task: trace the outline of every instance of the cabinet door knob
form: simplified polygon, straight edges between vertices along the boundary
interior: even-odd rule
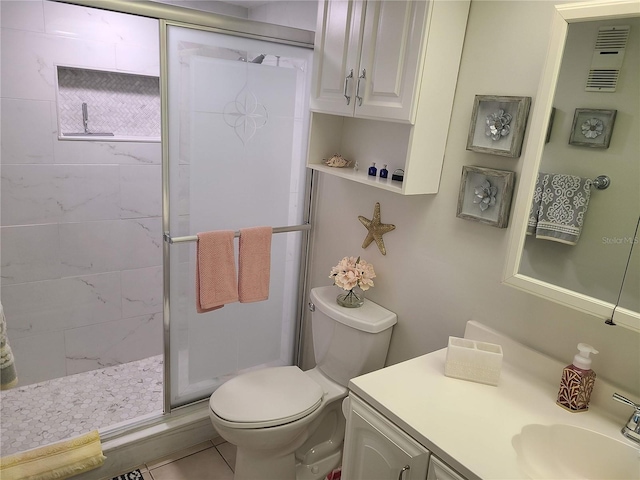
[[[348,80],[352,78],[353,78],[353,70],[352,68],[349,75],[345,77],[344,92],[344,96],[346,99],[346,104],[349,105],[350,103],[351,96],[347,95],[348,85]]]
[[[361,74],[358,78],[358,79],[356,87],[356,98],[358,101],[358,106],[361,106],[362,104],[363,99],[359,92],[360,92],[360,82],[361,80],[366,78],[366,71],[367,70],[363,69]]]
[[[409,465],[405,465],[401,470],[398,477],[398,480],[404,480],[405,472],[406,472],[411,469]]]

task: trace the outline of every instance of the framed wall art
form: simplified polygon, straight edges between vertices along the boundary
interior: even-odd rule
[[[520,156],[531,101],[531,97],[503,96],[475,95],[472,114],[466,149],[473,151],[516,158]]]
[[[501,228],[507,228],[509,215],[515,177],[515,173],[510,171],[498,170],[475,166],[463,166],[457,209],[457,217],[482,223]]]
[[[611,137],[616,116],[617,110],[586,109],[578,108],[575,112],[569,142],[570,145],[591,147],[594,148],[608,148],[610,143]]]
[[[552,107],[548,124],[547,131],[545,138],[545,143],[549,143],[553,126],[555,116],[556,112],[556,108]]]

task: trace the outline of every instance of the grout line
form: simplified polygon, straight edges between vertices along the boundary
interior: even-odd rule
[[[214,446],[214,447],[218,453],[225,463],[234,474],[235,472],[235,470],[227,460],[225,456],[220,451],[217,447],[218,446]],[[222,445],[221,443],[220,445]]]
[[[183,459],[200,453],[211,449],[212,448],[217,450],[213,443],[211,446],[203,448],[197,451],[192,452],[176,458],[172,460],[157,466],[153,467],[153,470],[157,469],[176,462]],[[152,470],[146,463],[145,465],[150,473]],[[175,453],[170,456],[176,455],[180,455],[180,452]],[[212,442],[209,439],[208,442]],[[186,449],[182,451],[189,450]]]

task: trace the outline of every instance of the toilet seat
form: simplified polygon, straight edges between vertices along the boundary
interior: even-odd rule
[[[220,386],[210,397],[209,405],[212,412],[223,420],[234,423],[234,428],[263,428],[286,424],[307,416],[320,406],[324,393],[322,387],[296,366],[266,368],[239,375]]]

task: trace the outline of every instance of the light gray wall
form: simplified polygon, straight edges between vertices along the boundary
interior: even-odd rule
[[[319,179],[310,276],[310,286],[330,285],[329,271],[344,255],[360,256],[374,265],[377,275],[375,288],[368,291],[368,297],[398,314],[399,322],[394,328],[388,360],[392,364],[445,347],[448,336],[463,336],[466,321],[475,319],[559,360],[571,362],[578,342],[589,342],[600,351],[592,363],[596,373],[640,396],[640,335],[620,328],[607,326],[595,318],[501,284],[510,231],[456,218],[456,208],[462,165],[474,165],[520,172],[523,158],[513,159],[465,151],[474,94],[531,96],[535,106],[537,88],[547,51],[553,9],[553,2],[523,1],[472,1],[439,193],[431,196],[406,197],[323,174]],[[371,219],[375,202],[380,202],[382,222],[395,224],[397,229],[383,236],[388,255],[382,257],[374,243],[364,250],[360,247],[367,232],[357,219],[359,214]],[[304,367],[313,365],[307,328]]]

